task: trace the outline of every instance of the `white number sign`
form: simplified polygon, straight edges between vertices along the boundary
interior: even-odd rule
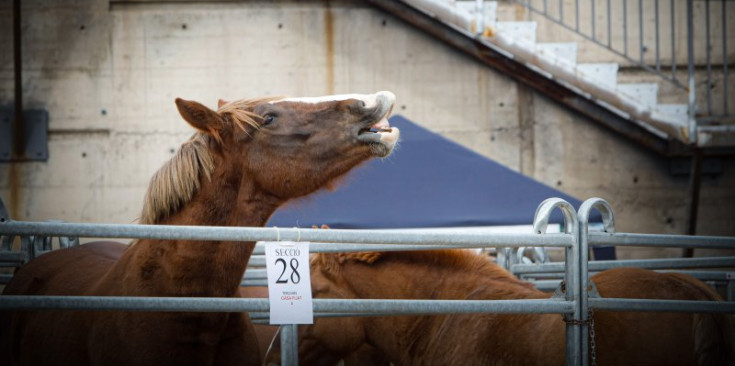
[[[270,324],[313,324],[313,307],[311,291],[309,264],[309,242],[265,242],[265,249],[270,309]]]

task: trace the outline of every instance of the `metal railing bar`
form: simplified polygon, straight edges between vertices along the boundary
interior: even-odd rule
[[[687,31],[687,71],[688,77],[687,81],[688,87],[688,108],[689,116],[688,120],[689,130],[689,134],[691,141],[696,143],[695,139],[696,137],[696,88],[694,70],[695,63],[694,54],[694,25],[693,0],[686,0],[686,11],[687,23],[686,27]]]
[[[660,50],[659,27],[659,0],[654,0],[654,9],[655,43],[655,62],[656,70],[660,72],[661,68],[660,55]]]
[[[611,24],[611,11],[612,13],[611,5],[611,1],[607,0],[607,39],[608,37],[607,43],[608,47],[612,47],[612,43],[611,30],[612,29]]]
[[[292,324],[284,324],[279,327],[281,354],[281,364],[284,365],[294,366],[298,365],[298,325]]]
[[[253,267],[264,267],[266,266],[266,262],[265,257],[263,254],[251,254],[251,255],[248,261],[248,268]]]
[[[122,311],[163,311],[184,312],[188,311],[205,312],[235,312],[258,311],[269,311],[268,299],[232,298],[205,298],[183,297],[136,297],[114,296],[37,296],[15,295],[1,295],[0,300],[0,309],[5,310],[75,310]]]
[[[579,18],[580,20],[579,11],[579,0],[575,0],[575,31],[581,33],[579,29],[580,29],[579,24]]]
[[[359,312],[361,313],[353,312],[314,312],[313,315],[316,318],[329,318],[352,317],[388,317],[392,316],[421,315],[433,315],[448,314],[443,312],[428,312],[405,314],[398,314],[383,312],[385,313],[377,312]],[[267,321],[261,324],[268,324],[267,320],[269,319],[270,315],[268,312],[263,313],[261,312],[250,312],[251,320],[265,320]],[[507,313],[505,312],[490,312],[485,311],[481,312],[466,312],[469,313]],[[550,313],[556,313],[555,311]]]
[[[563,280],[559,279],[555,279],[557,280],[527,280],[536,287],[536,289],[543,291],[553,291],[559,287]]]
[[[313,315],[316,318],[323,318],[346,317],[364,317],[389,316],[392,314],[368,313],[369,312],[361,313],[337,312],[333,313],[326,313],[314,312]],[[266,320],[263,324],[268,324],[267,320],[269,319],[271,313],[267,312],[251,312],[250,314],[251,320]]]
[[[247,280],[243,279],[240,284],[241,287],[267,287],[267,280],[265,279],[249,279]]]
[[[657,270],[660,272],[665,272],[683,273],[704,281],[731,281],[735,276],[734,272],[718,271],[697,271],[675,270]],[[259,269],[253,269],[248,266],[240,286],[267,286],[267,274],[265,270]],[[557,284],[563,276],[563,272],[544,272],[542,273],[531,273],[530,277],[527,273],[523,273],[522,277],[527,280],[532,280],[532,278],[543,279],[558,279]],[[0,284],[6,284],[12,279],[13,275],[9,274],[0,274]],[[638,268],[647,268],[645,264],[641,264]],[[594,270],[589,273],[596,272]]]
[[[633,57],[628,55],[627,51],[623,52],[617,50],[591,38],[590,36],[583,33],[578,33],[577,35],[582,38],[594,42],[612,53],[637,66],[644,70],[652,73],[671,83],[671,84],[680,89],[687,90],[687,86],[683,84],[674,77],[658,70],[646,64],[640,64],[639,60],[634,59]],[[573,27],[555,19],[548,18],[549,21],[553,22],[570,31],[575,32]],[[527,8],[532,11],[543,15],[542,11],[529,5]],[[626,26],[624,30],[625,49],[627,50],[627,33]]]
[[[628,19],[627,15],[627,0],[623,0],[623,35],[624,49],[623,54],[626,58],[628,55],[628,50],[627,19]]]
[[[712,115],[712,102],[711,95],[712,73],[711,63],[710,24],[710,0],[705,0],[705,19],[706,45],[706,67],[707,71],[706,86],[705,88],[706,92],[707,108],[708,115]]]
[[[605,261],[595,261],[589,262],[589,271],[600,271],[617,268],[630,267],[634,268],[657,269],[698,268],[720,268],[735,267],[735,257],[708,257],[706,258],[682,258],[660,259],[625,260]],[[511,272],[516,275],[522,274],[541,273],[552,273],[564,271],[565,265],[563,262],[552,262],[554,263],[534,264],[516,264],[511,266]]]
[[[248,268],[245,273],[243,279],[247,280],[266,279],[267,279],[267,271],[264,269],[252,269]]]
[[[0,235],[32,235],[110,238],[130,238],[225,241],[276,241],[280,240],[293,241],[311,241],[380,244],[422,244],[427,245],[476,244],[480,246],[547,246],[570,247],[573,239],[571,235],[559,234],[538,235],[534,234],[512,234],[475,232],[457,233],[418,232],[414,230],[394,230],[390,231],[372,230],[349,230],[333,229],[329,230],[263,227],[216,227],[194,226],[152,225],[32,222],[9,221],[0,224]]]
[[[421,250],[456,249],[466,249],[473,248],[488,247],[487,245],[479,243],[457,244],[444,245],[442,244],[426,245],[396,244],[370,244],[348,243],[332,243],[310,242],[310,252],[315,253],[353,252],[372,251],[398,251]],[[264,254],[264,249],[261,245],[256,245],[253,255],[260,255]]]
[[[355,312],[316,312],[316,310],[313,314],[315,318],[325,318],[348,317],[384,317],[398,315],[407,315],[403,314],[379,313],[363,312],[359,313]],[[250,312],[251,320],[264,320],[266,321],[260,324],[268,324],[267,320],[271,317],[269,312]],[[412,315],[419,315],[440,314],[442,313],[420,313],[416,314],[409,314]]]
[[[722,50],[723,58],[723,114],[727,115],[729,111],[728,104],[728,73],[727,50],[727,42],[728,38],[727,31],[727,1],[723,0],[721,1],[722,7],[721,15],[722,19],[722,44],[723,52]]]
[[[267,313],[269,308],[268,299],[232,298],[182,298],[154,297],[28,296],[6,295],[0,297],[0,310],[57,310],[175,312],[254,312]],[[554,313],[571,313],[573,309],[573,302],[558,300],[405,300],[383,299],[314,299],[314,313],[334,313],[338,316],[354,316],[358,314],[369,313],[374,316],[388,312],[393,315],[439,314],[450,313],[519,313],[531,314]],[[628,299],[604,298],[589,298],[589,307],[600,310],[631,311],[707,312],[735,313],[735,303],[707,301]]]
[[[590,1],[591,5],[591,34],[594,40],[595,39],[596,39],[596,2],[598,0],[592,0]]]
[[[640,60],[639,61],[640,64],[645,64],[644,55],[645,51],[644,40],[644,23],[643,19],[644,15],[643,11],[642,0],[638,0],[639,14],[639,56]]]
[[[671,33],[670,31],[671,37],[671,54],[672,60],[671,64],[672,72],[672,79],[677,81],[676,72],[676,66],[677,68],[676,59],[676,38],[675,27],[675,0],[670,0],[670,11]]]
[[[0,251],[0,267],[3,267],[2,263],[6,263],[23,262],[28,259],[26,252],[14,251]]]
[[[720,282],[731,281],[735,281],[735,272],[721,271],[703,271],[681,270],[660,270],[656,272],[667,273],[679,273],[686,274],[690,276],[694,277],[702,281],[716,281]]]
[[[564,0],[559,0],[559,20],[560,24],[564,24],[563,13],[563,6]]]
[[[579,252],[579,278],[578,282],[581,294],[578,305],[583,315],[580,320],[583,322],[580,327],[582,334],[579,345],[581,350],[582,358],[582,366],[587,366],[589,358],[589,337],[590,327],[584,323],[589,321],[590,308],[588,307],[589,289],[589,217],[592,210],[598,211],[601,219],[602,229],[606,232],[616,232],[614,213],[612,208],[606,200],[596,197],[585,200],[580,206],[577,215],[577,219],[579,223],[579,244],[578,248]]]
[[[711,271],[697,271],[675,270],[658,270],[658,272],[666,273],[670,272],[675,273],[683,273],[704,281],[732,281],[735,276],[733,272]],[[260,270],[256,270],[248,268],[241,282],[241,286],[267,286],[267,274],[264,272],[255,272]],[[527,280],[531,280],[531,278],[544,279],[544,278],[557,279],[558,283],[564,274],[560,272],[546,272],[544,273],[533,273],[531,276],[525,275],[520,276]],[[9,282],[13,275],[4,274],[0,276],[0,284],[5,284]],[[647,268],[644,263],[637,268]],[[591,271],[590,274],[595,273],[599,273],[599,271]]]
[[[78,296],[40,296],[2,295],[0,299],[0,310],[74,310],[117,311],[174,312],[269,312],[268,298],[212,298],[166,297]],[[367,313],[381,314],[387,312],[397,315],[420,314],[465,313],[572,313],[574,303],[561,300],[548,299],[540,300],[419,300],[373,299],[313,299],[314,312],[331,313]]]
[[[735,313],[735,303],[731,302],[700,301],[678,300],[660,300],[638,299],[598,298],[589,298],[589,306],[594,309],[599,310],[621,311],[632,312],[673,312],[716,313]]]
[[[735,237],[713,236],[664,235],[627,233],[617,233],[613,234],[598,232],[591,232],[589,235],[589,241],[591,245],[639,246],[656,247],[669,247],[676,248],[687,247],[717,249],[735,249]]]
[[[703,281],[715,281],[720,282],[735,281],[735,272],[729,271],[715,271],[677,270],[655,270],[656,272],[665,273],[679,273],[691,276]],[[521,276],[522,279],[534,282],[539,281],[549,281],[556,280],[558,283],[563,277],[563,272],[550,272],[546,273],[541,273],[525,274]],[[600,273],[600,271],[590,271],[590,276],[594,274]],[[591,261],[590,263],[595,263],[595,261]]]

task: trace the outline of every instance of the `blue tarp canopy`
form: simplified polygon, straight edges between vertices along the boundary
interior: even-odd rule
[[[291,227],[308,227],[325,224],[332,228],[353,229],[451,227],[513,225],[531,225],[536,208],[546,198],[561,197],[578,209],[581,201],[511,170],[462,146],[417,125],[401,116],[392,116],[389,122],[401,130],[401,142],[392,155],[384,160],[375,159],[354,170],[332,191],[321,191],[304,199],[293,201],[276,212],[269,222],[268,226]],[[562,215],[557,211],[550,222],[563,223]]]

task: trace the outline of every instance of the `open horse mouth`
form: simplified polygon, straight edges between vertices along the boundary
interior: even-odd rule
[[[393,93],[386,91],[382,91],[374,94],[374,105],[367,108],[375,108],[375,114],[376,118],[371,121],[369,126],[358,130],[358,140],[371,144],[381,145],[386,149],[378,149],[377,155],[386,156],[392,151],[400,136],[400,132],[398,128],[390,126],[388,119],[392,111],[395,98]]]

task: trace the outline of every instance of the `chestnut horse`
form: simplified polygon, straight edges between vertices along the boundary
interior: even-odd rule
[[[563,365],[565,361],[565,325],[560,314],[447,314],[443,315],[331,318],[316,318],[313,325],[299,327],[299,357],[302,365],[333,365],[341,358],[366,343],[378,349],[395,365]],[[545,299],[551,296],[536,289],[529,283],[520,280],[484,257],[466,250],[443,250],[439,251],[336,254],[315,254],[310,264],[314,298],[491,300],[512,299]],[[598,365],[733,365],[735,350],[732,316],[722,314],[654,313],[594,311],[594,320],[596,361]],[[673,273],[658,273],[642,269],[622,268],[602,272],[591,278],[602,297],[698,300],[722,300],[713,290],[692,277]],[[268,358],[269,363],[279,363],[275,348]]]
[[[256,322],[253,326],[258,343],[258,347],[260,355],[265,355],[273,340],[278,333],[279,325],[256,324]],[[247,298],[257,298],[268,299],[268,288],[259,286],[247,286],[243,287],[240,287],[240,297]]]
[[[400,133],[386,122],[396,97],[388,91],[369,95],[343,95],[314,98],[258,99],[225,103],[216,112],[197,102],[175,99],[181,117],[198,131],[153,177],[148,188],[141,218],[143,224],[233,226],[263,226],[276,209],[290,199],[306,195],[328,185],[368,158],[389,156]],[[243,313],[180,313],[49,311],[4,312],[0,321],[0,353],[4,365],[258,365],[262,358],[249,317]],[[98,242],[47,253],[19,269],[3,294],[45,295],[239,297],[239,286],[254,246],[254,242],[230,242],[140,239],[129,245],[111,242]]]

